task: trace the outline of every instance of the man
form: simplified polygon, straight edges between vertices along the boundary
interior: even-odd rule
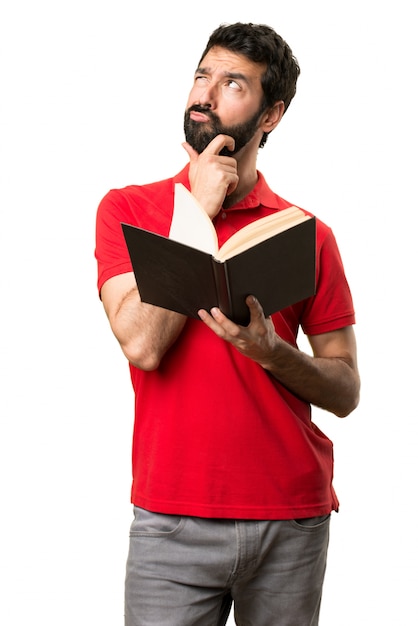
[[[332,486],[333,464],[332,442],[311,422],[311,404],[344,418],[357,406],[360,386],[356,360],[353,304],[332,230],[317,219],[317,295],[266,318],[255,297],[247,297],[251,320],[247,327],[235,325],[217,309],[199,311],[200,321],[141,302],[120,225],[124,221],[167,236],[173,209],[174,183],[180,182],[189,188],[214,222],[220,244],[249,222],[291,205],[271,191],[256,165],[257,152],[280,121],[295,93],[299,67],[287,43],[268,26],[239,23],[221,26],[213,32],[202,55],[187,102],[184,124],[189,164],[172,179],[108,192],[98,208],[96,253],[99,270],[98,288],[112,329],[129,362],[135,397],[132,500],[134,508],[126,581],[126,626],[204,626],[225,624],[233,600],[237,625],[317,625],[326,563],[330,515],[339,505]],[[300,326],[309,338],[312,356],[298,350],[296,339]]]

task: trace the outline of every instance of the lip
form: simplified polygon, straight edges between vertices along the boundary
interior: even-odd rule
[[[209,121],[209,117],[207,115],[200,112],[195,111],[191,111],[189,115],[190,115],[190,119],[197,122],[207,122]]]

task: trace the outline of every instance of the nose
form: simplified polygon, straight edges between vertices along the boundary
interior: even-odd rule
[[[211,109],[216,108],[216,100],[215,87],[211,85],[206,85],[200,92],[198,95],[198,104],[204,108]]]

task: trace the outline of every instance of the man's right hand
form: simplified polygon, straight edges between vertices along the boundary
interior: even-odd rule
[[[215,137],[200,155],[187,141],[182,144],[190,158],[189,179],[192,193],[212,219],[219,213],[226,196],[234,192],[238,185],[239,179],[237,171],[237,160],[233,157],[219,155],[220,151],[225,147],[233,150],[235,142],[232,137],[222,134]]]

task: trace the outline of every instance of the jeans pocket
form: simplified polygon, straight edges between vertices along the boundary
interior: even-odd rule
[[[184,517],[177,515],[155,513],[139,507],[134,506],[134,519],[131,525],[130,532],[130,537],[141,536],[163,537],[172,535],[180,531],[184,523]]]
[[[307,530],[319,528],[327,524],[330,519],[331,515],[330,513],[325,515],[307,518],[295,519],[291,521],[293,525],[302,529]]]

